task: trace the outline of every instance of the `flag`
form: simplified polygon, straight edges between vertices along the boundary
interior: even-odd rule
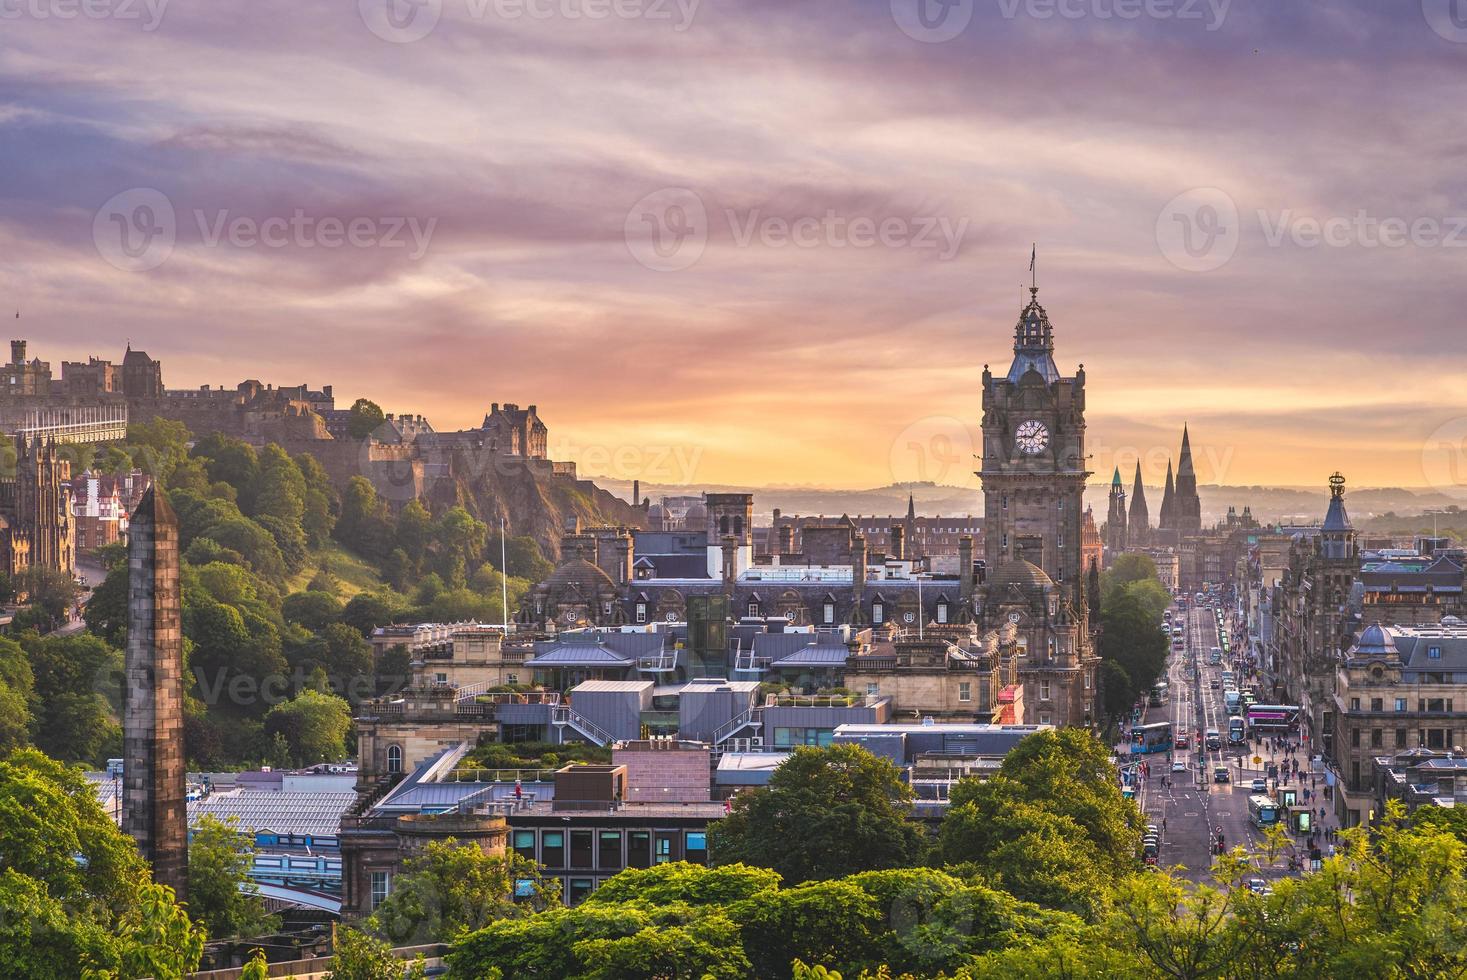
[[[1037,254],[1037,243],[1031,246],[1031,262],[1029,267],[1029,271],[1034,271]]]

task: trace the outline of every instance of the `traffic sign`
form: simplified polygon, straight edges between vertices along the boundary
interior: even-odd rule
[[[1252,761],[1255,765],[1259,765],[1263,761],[1260,756],[1255,755],[1252,759]]]

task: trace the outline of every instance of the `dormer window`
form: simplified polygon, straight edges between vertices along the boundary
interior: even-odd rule
[[[872,619],[873,625],[881,625],[884,621],[884,604],[879,600],[872,603]]]
[[[936,607],[936,621],[940,624],[946,624],[948,621],[948,604],[945,600],[939,602]]]

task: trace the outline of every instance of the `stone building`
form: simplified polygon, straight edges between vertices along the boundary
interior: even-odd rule
[[[70,468],[69,458],[55,441],[19,436],[16,445],[16,472],[14,478],[0,481],[0,554],[6,575],[13,576],[31,567],[75,574],[75,519],[72,512]]]
[[[137,841],[140,852],[152,867],[154,880],[172,887],[180,900],[186,900],[188,839],[185,797],[186,788],[183,701],[183,644],[181,614],[179,524],[164,494],[149,487],[130,522],[128,622],[123,717],[123,830]]]
[[[1057,725],[1089,725],[1095,717],[1097,657],[1092,648],[1084,588],[1083,497],[1086,479],[1084,365],[1071,377],[1062,377],[1055,363],[1052,325],[1034,290],[1015,327],[1014,358],[1005,377],[994,376],[985,365],[983,376],[983,455],[980,475],[984,495],[986,577],[980,597],[980,632],[988,633],[1008,623],[1017,626],[1022,641],[1017,670],[1027,720]]]
[[[1331,759],[1339,778],[1333,804],[1343,827],[1369,822],[1376,815],[1377,784],[1374,759],[1385,754],[1420,750],[1460,754],[1467,741],[1467,625],[1454,618],[1434,626],[1391,627],[1377,623],[1363,630],[1333,672]]]

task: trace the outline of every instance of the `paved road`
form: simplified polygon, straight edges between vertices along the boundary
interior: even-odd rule
[[[1221,672],[1228,664],[1208,666],[1208,651],[1221,645],[1212,608],[1190,609],[1185,622],[1185,648],[1171,653],[1168,664],[1169,697],[1166,705],[1148,708],[1145,722],[1171,721],[1175,733],[1188,733],[1189,748],[1174,752],[1173,759],[1187,764],[1186,773],[1172,773],[1165,755],[1151,755],[1152,774],[1142,787],[1141,804],[1153,823],[1164,827],[1159,857],[1163,866],[1179,866],[1182,877],[1197,881],[1207,878],[1212,862],[1210,841],[1220,829],[1227,847],[1253,845],[1261,836],[1250,822],[1247,806],[1252,778],[1264,776],[1264,766],[1276,757],[1264,750],[1263,764],[1253,767],[1254,748],[1227,745],[1227,713],[1220,682]],[[1207,751],[1194,736],[1198,730],[1220,732],[1224,749]],[[1232,781],[1223,785],[1213,782],[1213,769],[1226,764]],[[1194,651],[1199,670],[1196,678],[1190,677],[1189,657]],[[1276,871],[1264,870],[1263,877],[1278,877]],[[1219,679],[1219,689],[1211,688],[1212,680]]]

